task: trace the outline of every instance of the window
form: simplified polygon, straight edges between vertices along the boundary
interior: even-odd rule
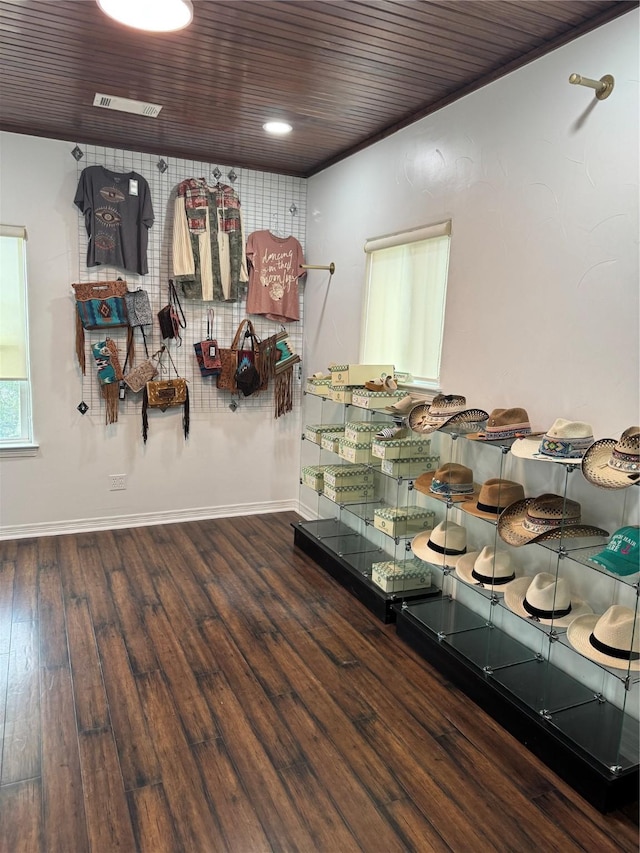
[[[438,388],[443,334],[451,223],[447,222],[373,240],[366,241],[367,264],[361,348],[361,362],[366,363],[393,363],[397,370],[410,373],[415,381],[428,387]]]
[[[23,227],[0,225],[0,449],[33,445],[28,344],[28,324],[26,278],[26,231]]]

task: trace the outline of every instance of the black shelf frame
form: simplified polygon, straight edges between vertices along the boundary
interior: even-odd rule
[[[410,604],[393,604],[396,614],[396,628],[398,636],[460,689],[603,814],[638,800],[639,772],[638,764],[613,772],[553,723],[553,714],[548,718],[524,703],[507,687],[499,669],[495,674],[482,668],[463,655],[436,630],[432,630],[413,613]],[[598,716],[622,713],[608,702],[601,705],[596,701],[578,703],[575,709],[557,711],[558,719],[576,710],[584,716],[589,713],[598,726]],[[563,684],[563,694],[577,696],[586,689],[569,675],[547,663],[547,674]],[[453,602],[459,616],[471,620],[478,615],[458,602]],[[504,635],[508,642],[513,643],[512,639]],[[498,628],[491,629],[502,634]]]

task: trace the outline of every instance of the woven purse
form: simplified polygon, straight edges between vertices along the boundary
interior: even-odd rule
[[[109,338],[96,343],[91,347],[96,364],[98,379],[100,383],[101,395],[105,402],[105,423],[110,424],[118,421],[119,382],[123,377],[115,342]]]
[[[85,341],[84,330],[106,330],[118,327],[125,327],[129,325],[125,296],[127,292],[127,285],[125,281],[119,280],[112,281],[79,283],[72,284],[75,292],[76,318],[76,353],[83,375],[86,371],[85,352],[84,345]]]

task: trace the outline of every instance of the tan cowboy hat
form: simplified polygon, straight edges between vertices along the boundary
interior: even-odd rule
[[[513,407],[511,408],[498,408],[493,410],[488,417],[485,428],[479,432],[469,433],[465,437],[472,440],[487,441],[504,441],[528,435],[532,432],[528,414],[525,408]]]
[[[419,434],[428,434],[447,426],[460,425],[484,422],[489,416],[484,410],[467,408],[466,399],[463,395],[450,395],[438,394],[431,403],[420,403],[411,410],[408,417],[408,424],[413,431]]]
[[[636,671],[640,670],[640,627],[638,616],[629,608],[619,605],[613,605],[602,615],[588,615],[580,616],[572,622],[567,631],[567,638],[573,647],[582,655],[602,665],[619,669]]]
[[[498,534],[506,542],[517,547],[530,543],[556,539],[599,536],[607,537],[608,533],[604,529],[581,523],[581,508],[579,503],[553,494],[544,494],[536,498],[529,498],[517,501],[505,509],[498,518]]]
[[[603,488],[614,489],[626,488],[638,482],[640,478],[640,426],[632,426],[625,431],[617,442],[613,439],[602,439],[594,443],[586,452],[582,461],[582,471],[586,479],[595,485]]]
[[[470,500],[477,494],[479,487],[473,480],[473,471],[469,468],[457,463],[447,463],[437,470],[421,474],[414,482],[414,487],[417,491],[446,502],[450,499],[455,502]]]
[[[455,567],[459,559],[466,551],[466,529],[450,520],[439,523],[432,531],[423,531],[415,536],[411,543],[412,552],[420,559],[435,565]]]
[[[545,572],[541,572],[532,577],[520,577],[509,585],[504,596],[504,602],[512,611],[525,618],[529,618],[542,624],[558,627],[568,627],[577,617],[593,613],[592,609],[586,601],[572,596],[569,583],[565,578],[560,578]]]
[[[490,589],[497,594],[501,594],[515,581],[516,577],[510,554],[505,550],[497,551],[490,546],[486,546],[479,552],[470,552],[459,558],[455,570],[457,577],[466,583]]]
[[[580,464],[584,454],[594,441],[592,425],[586,423],[558,418],[540,441],[538,437],[528,437],[517,440],[511,445],[511,452],[515,457],[567,464]]]
[[[477,494],[464,504],[464,511],[482,518],[497,521],[498,517],[502,511],[515,502],[526,498],[523,486],[519,483],[512,481],[496,478],[491,478],[484,482]]]

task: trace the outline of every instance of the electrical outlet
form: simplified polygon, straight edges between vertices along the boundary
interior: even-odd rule
[[[109,490],[113,491],[116,490],[124,490],[127,488],[126,481],[126,474],[119,474],[117,475],[109,475]]]

